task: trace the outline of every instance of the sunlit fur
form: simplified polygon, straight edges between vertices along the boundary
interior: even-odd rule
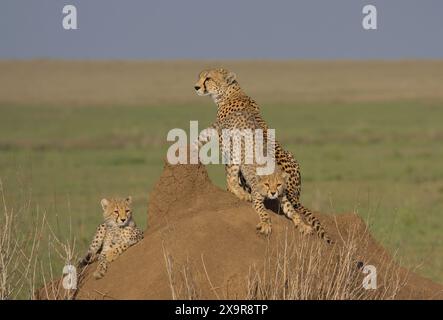
[[[284,172],[277,168],[276,169],[273,174],[257,176],[257,190],[260,194],[266,198],[271,199],[276,199],[282,195],[286,188],[288,177],[288,173]]]
[[[220,139],[220,131],[233,128],[262,129],[264,133],[269,129],[261,115],[259,105],[241,89],[235,74],[225,69],[203,70],[194,86],[198,95],[211,97],[217,106],[217,119],[208,129],[218,130]],[[285,202],[284,209],[293,220],[296,225],[303,225],[299,216],[303,216],[308,224],[317,232],[318,236],[328,243],[333,243],[319,221],[310,210],[303,206],[300,201],[301,183],[300,167],[294,156],[275,141],[275,158],[277,166],[289,175],[281,199],[281,203]],[[279,196],[267,190],[263,191],[266,195],[262,195],[256,190],[252,190],[253,181],[245,177],[245,165],[240,170],[246,181],[246,185],[239,183],[239,174],[238,167],[228,163],[226,167],[227,179],[227,189],[240,199],[252,201],[255,209],[260,215],[261,222],[258,226],[259,233],[269,234],[271,230],[270,219],[260,198],[275,198]],[[309,233],[308,227],[303,227],[303,233]],[[253,180],[257,180],[252,173]],[[248,125],[253,122],[252,126]]]
[[[98,260],[97,268],[93,274],[96,279],[102,278],[105,274],[108,268],[109,264],[122,254],[127,249],[143,239],[143,232],[137,227],[135,222],[132,218],[132,212],[130,207],[131,203],[131,196],[124,199],[102,199],[101,203],[103,210],[104,222],[98,226],[96,232],[85,256],[79,263],[78,267],[83,267],[97,260]]]
[[[131,201],[132,201],[131,197],[128,197],[124,199],[102,199],[101,203],[103,210],[103,214],[105,223],[109,226],[115,226],[122,227],[127,226],[130,222],[132,218]]]

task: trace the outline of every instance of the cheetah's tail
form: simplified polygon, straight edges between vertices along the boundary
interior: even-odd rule
[[[300,214],[304,216],[308,223],[315,229],[317,234],[319,238],[323,239],[326,243],[331,244],[335,243],[334,242],[329,236],[321,224],[318,218],[313,215],[312,211],[311,211],[299,203],[296,207],[295,205],[295,210]]]

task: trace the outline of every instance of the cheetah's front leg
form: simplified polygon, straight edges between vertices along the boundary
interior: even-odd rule
[[[313,228],[302,220],[299,215],[295,210],[292,205],[287,198],[286,195],[283,195],[280,200],[281,206],[286,216],[292,220],[296,228],[298,228],[301,233],[304,234],[312,234],[313,232]]]
[[[268,235],[272,232],[271,221],[269,215],[265,208],[264,203],[265,198],[262,195],[255,191],[253,191],[252,196],[252,200],[255,210],[258,212],[260,220],[259,225],[258,223],[256,227],[259,233],[266,235]]]
[[[99,255],[98,260],[98,265],[93,275],[95,279],[99,279],[103,277],[107,271],[109,264],[117,258],[124,251],[128,248],[128,245],[124,244],[126,245],[119,245],[114,247],[110,247],[106,252],[103,252]]]
[[[97,260],[97,253],[100,249],[102,246],[106,231],[106,225],[103,223],[97,227],[97,229],[93,239],[89,247],[86,255],[81,259],[79,263],[79,267],[84,267],[84,266]]]
[[[210,126],[203,130],[201,132],[196,140],[190,142],[190,149],[191,157],[195,155],[198,159],[198,163],[201,163],[201,160],[199,156],[199,149],[201,148],[214,137],[218,137],[218,138],[220,142],[220,137],[218,134],[218,126],[217,121]]]

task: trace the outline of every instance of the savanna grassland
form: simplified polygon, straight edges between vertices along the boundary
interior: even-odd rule
[[[197,97],[192,89],[199,70],[206,67],[223,65],[235,71],[245,90],[261,104],[262,112],[270,127],[276,129],[277,139],[296,156],[302,167],[303,186],[302,199],[305,205],[319,211],[334,213],[356,211],[368,222],[375,237],[395,254],[404,266],[417,268],[418,273],[443,283],[443,61],[357,62],[271,61],[233,62],[66,62],[41,60],[24,62],[0,61],[0,176],[7,208],[19,213],[21,234],[25,235],[44,213],[54,234],[63,239],[76,239],[75,251],[80,254],[84,251],[101,217],[100,199],[107,196],[133,195],[136,222],[143,227],[147,226],[146,215],[149,193],[160,174],[168,145],[166,134],[172,128],[189,129],[189,120],[199,120],[201,130],[215,118],[216,107],[208,97]],[[40,249],[42,270],[52,258],[54,273],[60,273],[64,261],[48,255],[43,244]],[[210,165],[210,176],[217,185],[224,188],[224,172],[222,166]]]

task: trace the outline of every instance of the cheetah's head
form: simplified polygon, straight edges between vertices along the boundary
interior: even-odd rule
[[[277,168],[276,167],[275,172],[269,175],[265,175],[257,176],[258,183],[258,187],[257,189],[260,194],[265,197],[269,199],[276,199],[281,196],[286,188],[287,182],[289,175],[285,172]]]
[[[236,81],[236,76],[234,73],[222,68],[217,69],[205,70],[199,73],[199,78],[194,87],[198,95],[203,96],[209,95],[214,96],[221,95],[227,91]]]
[[[111,226],[116,226],[123,227],[129,224],[132,214],[131,206],[132,198],[128,197],[124,199],[102,199],[101,202],[105,223]]]

